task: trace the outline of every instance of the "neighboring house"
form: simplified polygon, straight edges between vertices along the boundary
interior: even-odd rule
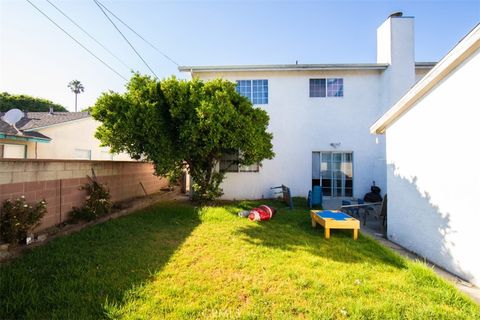
[[[178,70],[191,73],[192,77],[208,80],[219,77],[236,82],[238,91],[251,99],[254,106],[265,109],[270,117],[269,131],[273,133],[275,159],[263,161],[262,166],[238,167],[228,172],[222,185],[225,199],[236,199],[272,197],[272,187],[284,184],[290,187],[294,196],[306,196],[312,185],[321,185],[324,196],[342,198],[361,198],[369,191],[373,181],[384,190],[386,189],[385,166],[385,144],[382,136],[378,137],[370,136],[369,126],[433,67],[434,63],[414,63],[414,18],[392,15],[377,30],[377,62],[361,64],[303,64],[281,65],[225,66],[182,66]],[[224,162],[228,163],[233,159],[225,157]]]
[[[75,159],[98,160],[131,160],[129,156],[124,154],[114,155],[110,153],[108,148],[100,147],[100,141],[95,138],[94,135],[99,123],[92,118],[87,112],[55,112],[26,112],[24,117],[16,123],[17,130],[12,126],[2,120],[4,113],[0,113],[0,158],[56,159]]]
[[[480,285],[480,266],[479,243],[480,211],[477,204],[480,198],[480,174],[476,166],[480,157],[480,110],[480,25],[478,25],[466,36],[420,81],[371,127],[372,134],[385,134],[387,142],[387,183],[389,195],[388,208],[388,238],[406,248],[419,254],[438,265],[477,285]]]

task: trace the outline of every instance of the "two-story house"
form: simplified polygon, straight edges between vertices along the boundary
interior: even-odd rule
[[[357,64],[310,64],[219,66],[180,66],[179,71],[190,72],[192,77],[208,80],[220,77],[237,83],[237,91],[252,100],[253,106],[265,109],[270,117],[269,131],[273,133],[275,159],[263,161],[261,166],[239,167],[230,169],[222,186],[225,199],[244,199],[267,198],[273,195],[271,188],[282,184],[289,186],[294,196],[306,196],[313,185],[321,185],[324,197],[360,198],[369,191],[373,181],[385,191],[386,186],[385,145],[384,137],[370,135],[369,126],[395,103],[412,86],[433,67],[435,63],[416,63],[414,59],[414,17],[404,17],[399,13],[389,17],[377,30],[377,62]]]

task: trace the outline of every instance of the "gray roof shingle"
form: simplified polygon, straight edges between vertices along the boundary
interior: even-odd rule
[[[5,113],[1,112],[0,113],[0,134],[3,134],[13,136],[20,136],[28,138],[31,137],[33,138],[50,139],[50,138],[34,130],[63,123],[87,118],[90,116],[88,112],[55,112],[51,114],[48,112],[26,112],[24,117],[16,123],[16,126],[24,135],[18,135],[17,131],[10,125],[1,119]]]
[[[17,128],[20,130],[34,130],[40,128],[58,124],[71,121],[77,120],[90,117],[88,112],[55,112],[51,114],[48,112],[27,112],[25,117],[20,120],[17,124]]]

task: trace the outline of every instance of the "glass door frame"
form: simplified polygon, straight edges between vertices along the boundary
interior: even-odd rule
[[[312,151],[312,185],[314,180],[319,180],[319,184],[323,192],[323,176],[321,167],[323,162],[323,154],[330,154],[330,162],[331,166],[328,171],[330,171],[330,178],[329,176],[330,184],[330,194],[323,194],[324,197],[331,198],[352,198],[354,194],[354,188],[353,184],[354,176],[354,151],[335,151],[331,150],[329,151]],[[347,179],[345,173],[341,177],[341,194],[337,196],[337,190],[336,183],[338,179],[334,179],[335,172],[343,173],[342,166],[343,163],[351,163],[351,195],[346,195],[347,188],[346,183]],[[318,165],[319,165],[318,172],[318,178],[314,178],[314,174],[313,170],[314,162],[314,156],[315,152],[319,154]],[[341,156],[339,168],[335,169],[333,166],[334,161],[333,160],[334,154],[340,154]],[[346,155],[349,154],[351,158],[349,162],[346,161]]]

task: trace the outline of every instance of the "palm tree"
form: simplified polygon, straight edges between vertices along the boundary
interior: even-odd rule
[[[77,112],[77,95],[83,92],[84,92],[84,87],[79,80],[72,80],[68,85],[68,86],[75,95],[75,112]]]

